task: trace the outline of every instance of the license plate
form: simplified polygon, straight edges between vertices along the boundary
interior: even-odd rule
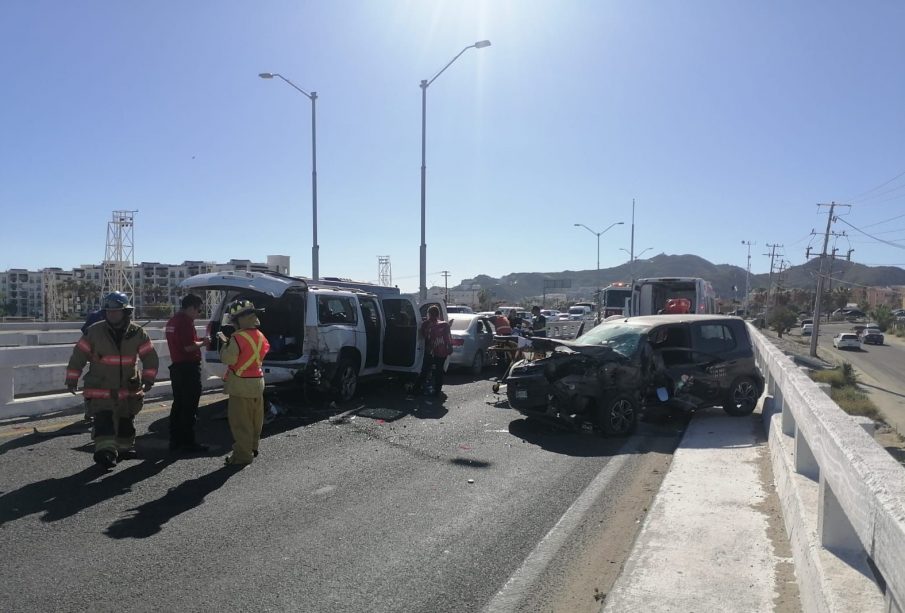
[[[528,397],[528,391],[523,389],[517,389],[516,392],[515,397],[518,399],[527,399]]]

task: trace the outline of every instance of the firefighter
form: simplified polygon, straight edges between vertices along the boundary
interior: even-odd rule
[[[113,292],[105,297],[103,308],[105,313],[104,322],[89,327],[75,346],[66,370],[66,388],[74,394],[83,369],[88,362],[89,367],[83,381],[83,392],[88,414],[93,416],[94,462],[106,468],[113,468],[118,460],[135,458],[135,437],[134,418],[142,408],[144,394],[154,385],[158,369],[158,356],[149,337],[143,328],[131,321],[133,308],[123,292]],[[137,368],[140,359],[142,369]]]
[[[260,324],[254,304],[248,300],[235,300],[227,306],[227,316],[237,330],[228,339],[220,333],[221,339],[226,341],[220,351],[221,359],[228,368],[225,377],[224,391],[228,394],[228,420],[234,440],[233,453],[225,459],[227,465],[239,466],[250,464],[257,455],[264,414],[263,394],[264,386],[262,362],[270,346],[264,335],[257,328]]]

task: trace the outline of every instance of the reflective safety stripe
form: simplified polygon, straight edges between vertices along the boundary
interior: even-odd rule
[[[91,351],[91,347],[89,342],[86,337],[83,336],[77,343],[76,347],[83,352],[90,355]]]
[[[138,355],[142,357],[149,353],[153,351],[153,343],[149,340],[140,346],[138,350]]]
[[[245,343],[240,343],[240,352],[237,362],[247,355],[247,359],[237,367],[229,367],[236,375],[242,377],[248,371],[248,377],[260,377],[263,375],[260,366],[263,361],[262,350],[267,340],[260,331],[255,330],[257,338],[257,341],[253,335],[243,329],[234,334],[247,342]]]
[[[87,399],[111,399],[115,398],[121,400],[130,397],[136,397],[142,395],[140,390],[131,391],[125,388],[114,390],[95,388],[85,388],[83,391],[83,397]]]
[[[76,379],[76,380],[80,377],[81,373],[81,371],[80,370],[72,369],[67,369],[66,372],[66,378],[67,380],[72,379]]]
[[[144,369],[141,375],[143,380],[147,380],[154,381],[158,372],[158,369]]]
[[[108,355],[100,358],[99,363],[106,365],[133,365],[136,363],[137,357],[133,355],[132,356],[118,355]]]

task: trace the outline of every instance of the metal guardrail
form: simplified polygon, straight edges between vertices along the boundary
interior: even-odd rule
[[[765,378],[770,402],[764,413],[770,443],[774,475],[793,552],[805,610],[833,611],[878,610],[901,613],[905,604],[905,469],[881,447],[863,427],[864,418],[855,418],[845,413],[797,366],[757,330],[749,325],[758,364]],[[869,604],[880,598],[880,605]]]

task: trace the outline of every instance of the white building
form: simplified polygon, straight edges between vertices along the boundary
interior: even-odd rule
[[[0,304],[8,315],[41,319],[58,313],[64,318],[81,317],[99,306],[103,289],[103,265],[83,265],[70,271],[54,268],[31,271],[23,269],[11,269],[0,273]],[[236,270],[259,271],[271,271],[289,275],[290,256],[270,255],[265,263],[256,263],[249,260],[232,259],[225,263],[198,261],[186,261],[178,265],[144,262],[135,265],[131,270],[135,295],[130,297],[139,317],[153,306],[156,311],[168,306],[172,310],[177,309],[184,292],[178,286],[181,281],[196,274]]]

